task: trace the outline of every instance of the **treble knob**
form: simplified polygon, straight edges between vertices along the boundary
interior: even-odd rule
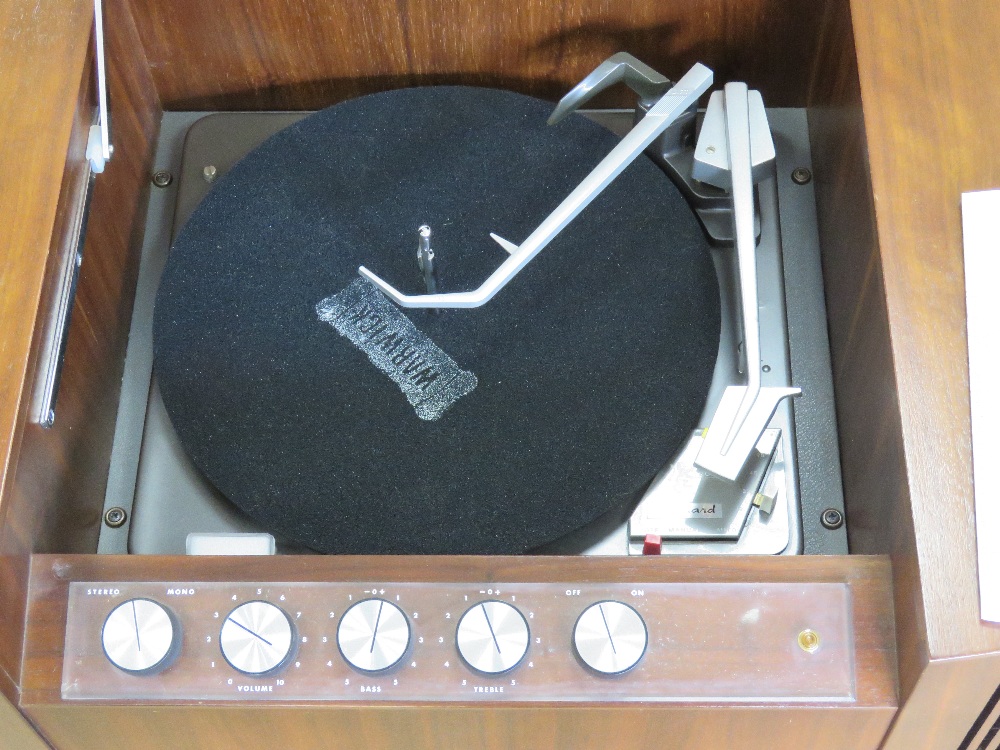
[[[474,670],[489,675],[504,673],[516,667],[527,653],[530,636],[527,622],[521,612],[511,605],[501,601],[485,601],[475,605],[465,612],[459,621],[456,633],[456,645],[463,660]]]

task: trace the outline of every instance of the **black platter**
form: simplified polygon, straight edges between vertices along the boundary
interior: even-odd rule
[[[392,310],[475,380],[475,387],[433,419],[421,418],[396,383],[316,309],[349,288],[371,301],[356,268],[364,264],[408,294],[425,291],[416,260],[417,227],[431,225],[441,292],[474,290],[507,257],[488,232],[521,242],[617,142],[616,136],[580,116],[546,127],[551,104],[509,92],[463,87],[437,87],[381,93],[344,103],[310,116],[270,138],[225,175],[193,214],[173,244],[157,297],[154,325],[155,365],[165,405],[188,455],[225,496],[262,525],[324,553],[523,553],[558,538],[607,513],[636,503],[651,479],[685,441],[704,407],[719,343],[719,292],[712,260],[698,222],[677,190],[653,162],[640,158],[488,304],[473,310]]]

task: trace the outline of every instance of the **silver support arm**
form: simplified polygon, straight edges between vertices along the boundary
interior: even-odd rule
[[[600,92],[618,83],[623,83],[634,91],[645,101],[657,101],[670,86],[669,80],[628,53],[620,52],[607,59],[561,99],[547,121],[550,126],[557,123],[579,108]]]
[[[363,266],[358,269],[360,273],[400,306],[416,308],[470,308],[482,306],[493,297],[630,164],[646,147],[704,94],[712,84],[713,72],[702,64],[696,64],[678,83],[659,99],[646,115],[545,220],[513,251],[508,248],[510,255],[478,289],[468,292],[416,295],[405,295]]]
[[[94,0],[95,57],[97,72],[98,113],[99,122],[91,126],[87,145],[86,156],[90,163],[92,173],[102,173],[106,163],[111,158],[113,147],[110,141],[110,131],[107,86],[104,31],[103,0]]]
[[[761,387],[761,365],[753,191],[754,169],[773,160],[774,152],[763,104],[758,92],[749,92],[745,83],[727,83],[723,93],[713,94],[696,152],[718,154],[720,145],[701,143],[701,139],[719,138],[719,117],[724,119],[724,148],[728,155],[727,175],[718,174],[718,164],[696,163],[694,177],[730,188],[733,201],[734,233],[739,271],[744,350],[747,370],[747,385],[727,387],[695,462],[699,467],[731,480],[736,479],[782,398],[802,393],[799,388]]]

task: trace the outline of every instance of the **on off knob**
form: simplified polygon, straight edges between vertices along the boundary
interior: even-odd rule
[[[266,601],[251,601],[236,607],[227,617],[222,625],[219,638],[221,651],[227,662],[235,669],[247,675],[260,676],[275,673],[285,666],[294,655],[295,630],[289,616],[280,608]]]
[[[135,598],[122,603],[110,612],[102,627],[102,644],[104,652],[111,663],[119,669],[132,674],[151,674],[162,670],[170,665],[179,651],[181,636],[180,627],[167,608],[149,599]]]
[[[500,601],[483,601],[467,610],[459,620],[456,633],[456,645],[462,658],[472,669],[485,674],[500,674],[515,668],[521,661],[527,652],[530,636],[527,622],[521,612],[511,605]]]
[[[589,667],[599,673],[608,675],[621,674],[631,669],[642,659],[648,643],[648,632],[644,621],[639,613],[629,605],[616,601],[602,601],[589,606],[579,617],[574,628],[573,639],[575,650],[582,661]]]

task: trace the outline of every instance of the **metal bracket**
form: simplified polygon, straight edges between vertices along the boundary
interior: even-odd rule
[[[84,241],[96,174],[102,173],[113,151],[110,141],[110,125],[108,111],[102,0],[94,0],[95,57],[98,94],[98,109],[95,122],[89,130],[85,154],[89,169],[81,199],[74,208],[73,225],[74,241],[68,245],[60,258],[54,312],[44,334],[44,343],[40,352],[38,370],[40,374],[30,406],[30,420],[46,428],[54,424],[56,403],[68,339],[70,321],[82,260]]]
[[[494,235],[494,239],[509,252],[509,256],[477,290],[470,292],[416,295],[405,295],[363,266],[359,267],[359,273],[374,284],[400,306],[415,308],[476,308],[489,301],[636,158],[670,125],[696,103],[712,84],[713,72],[699,63],[692,67],[681,80],[662,96],[624,138],[534,231],[512,251],[513,244]],[[600,79],[626,74],[613,71],[623,70],[618,62],[611,73],[601,74]],[[580,101],[577,95],[568,106],[571,112],[574,103]]]
[[[723,92],[713,92],[695,151],[694,177],[730,191],[732,197],[735,241],[739,270],[744,352],[746,361],[747,385],[731,386],[726,388],[696,460],[698,466],[719,476],[735,481],[781,400],[801,393],[801,389],[790,387],[762,387],[755,236],[754,229],[754,183],[772,172],[775,153],[763,103],[758,91],[750,92],[745,83],[727,83]]]
[[[637,93],[648,108],[653,106],[671,86],[670,81],[653,69],[627,53],[620,52],[607,59],[560,100],[548,120],[549,126],[557,123],[576,110],[600,92],[622,82]]]
[[[111,143],[107,85],[102,0],[94,0],[95,59],[97,72],[98,104],[98,122],[90,127],[86,155],[93,173],[102,173],[113,152],[113,147]]]

